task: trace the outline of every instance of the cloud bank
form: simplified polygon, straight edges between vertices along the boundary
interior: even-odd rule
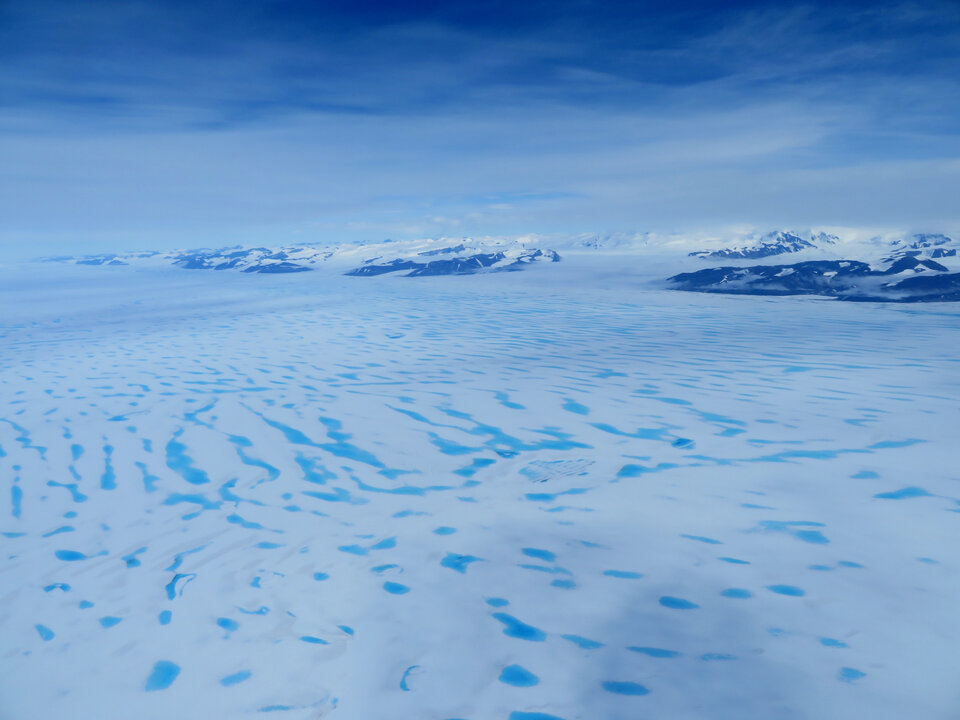
[[[565,0],[553,3],[139,2],[6,2],[0,10],[0,252],[10,256],[47,252],[206,245],[222,242],[308,242],[436,235],[574,232],[616,228],[671,230],[731,223],[935,226],[960,221],[960,8],[953,2],[876,3],[685,3],[682,8],[647,1],[623,7]]]

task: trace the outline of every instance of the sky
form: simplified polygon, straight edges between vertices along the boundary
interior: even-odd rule
[[[960,4],[954,0],[843,2],[708,1],[634,2],[458,0],[413,2],[270,0],[0,0],[0,258],[130,249],[375,240],[406,237],[572,233],[619,230],[671,232],[730,225],[892,227],[932,231],[960,224]]]

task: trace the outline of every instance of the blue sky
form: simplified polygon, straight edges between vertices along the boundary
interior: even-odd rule
[[[960,222],[960,5],[953,0],[892,3],[782,2],[403,2],[14,0],[0,3],[0,251],[8,257],[78,250],[380,239],[387,237],[637,230],[685,230],[722,225],[858,225],[934,229]]]

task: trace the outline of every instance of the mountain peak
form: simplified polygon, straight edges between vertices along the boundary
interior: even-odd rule
[[[814,240],[827,244],[834,244],[838,238],[821,233],[808,240],[791,231],[777,230],[766,233],[753,243],[710,251],[697,251],[688,254],[693,257],[704,258],[743,259],[757,259],[782,254],[798,252],[809,249],[815,249],[817,245]]]

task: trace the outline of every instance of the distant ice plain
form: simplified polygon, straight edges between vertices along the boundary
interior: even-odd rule
[[[960,409],[960,308],[953,304],[910,306],[841,303],[814,298],[725,297],[651,290],[640,258],[607,254],[509,274],[430,278],[347,278],[331,273],[261,276],[201,271],[61,266],[0,267],[0,716],[7,720],[43,718],[408,718],[492,720],[686,718],[956,718],[960,712],[960,673],[954,660],[960,635],[960,476],[957,445]]]

